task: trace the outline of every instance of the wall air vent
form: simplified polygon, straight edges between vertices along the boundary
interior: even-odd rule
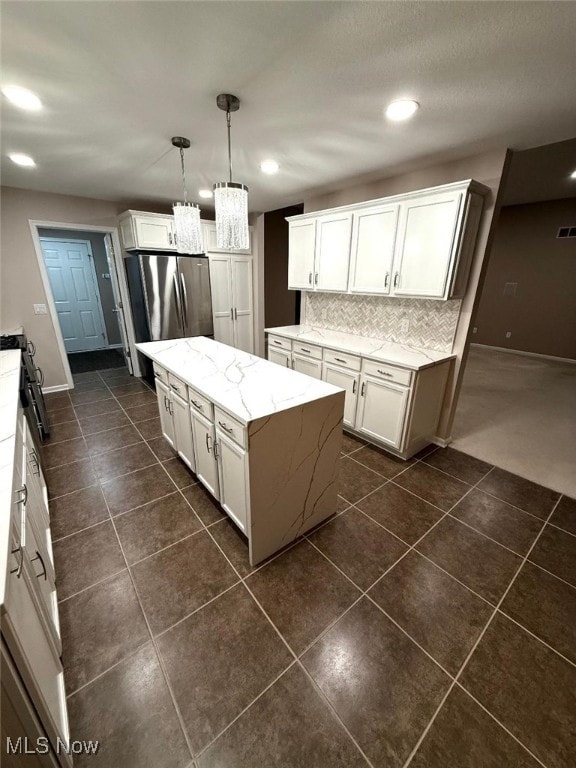
[[[557,234],[557,238],[559,239],[572,238],[576,238],[576,226],[568,226],[564,227],[560,227]]]

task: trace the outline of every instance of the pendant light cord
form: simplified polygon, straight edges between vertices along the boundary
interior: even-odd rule
[[[232,171],[231,148],[231,115],[230,110],[227,110],[226,113],[227,124],[228,144],[229,168],[229,181],[232,182]]]
[[[180,147],[181,168],[182,172],[183,189],[184,195],[184,203],[187,204],[187,196],[186,179],[185,174],[184,155],[184,151],[182,147]]]

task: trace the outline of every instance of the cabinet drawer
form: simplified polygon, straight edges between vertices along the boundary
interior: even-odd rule
[[[281,348],[286,350],[291,351],[292,347],[292,343],[291,340],[282,337],[270,335],[268,337],[268,343],[270,348],[274,347]]]
[[[218,407],[215,407],[215,424],[216,428],[222,431],[233,440],[244,448],[248,448],[247,432],[246,427],[240,422]]]
[[[320,360],[322,359],[322,348],[317,346],[295,341],[293,341],[292,346],[293,352],[299,353],[305,356]]]
[[[153,364],[154,376],[159,379],[167,385],[168,385],[169,381],[169,376],[167,371],[154,362]]]
[[[186,400],[187,398],[187,385],[181,380],[172,374],[172,373],[168,373],[168,382],[171,389],[172,390],[183,399]]]
[[[200,394],[190,387],[188,389],[188,396],[189,402],[193,409],[212,422],[214,418],[213,406],[212,402]]]
[[[360,371],[361,367],[361,358],[346,353],[336,352],[328,349],[324,349],[324,360],[325,362],[341,366],[356,371]]]
[[[412,377],[412,371],[387,364],[375,362],[375,361],[364,360],[362,370],[363,373],[385,380],[392,381],[407,386],[411,385]]]

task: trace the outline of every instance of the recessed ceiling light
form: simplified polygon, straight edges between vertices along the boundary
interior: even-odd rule
[[[201,198],[211,198],[213,197],[213,193],[211,190],[207,189],[200,189],[198,193]]]
[[[570,178],[575,179],[576,179],[576,170],[575,170],[570,174]]]
[[[19,86],[9,85],[2,88],[2,93],[15,105],[23,109],[31,111],[39,111],[42,107],[42,103],[37,95],[25,88]]]
[[[411,100],[398,100],[390,103],[386,109],[385,115],[389,120],[396,121],[402,121],[408,119],[413,116],[420,106],[418,102]]]
[[[34,167],[36,164],[33,158],[28,155],[23,154],[19,153],[12,153],[7,156],[16,164],[25,167]]]
[[[268,175],[272,175],[277,173],[279,169],[279,165],[274,159],[268,159],[261,162],[260,167],[262,172]]]

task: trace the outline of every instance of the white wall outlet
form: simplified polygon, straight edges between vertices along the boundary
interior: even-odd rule
[[[510,331],[507,331],[505,335],[506,340],[507,339],[511,338],[512,334]]]
[[[405,335],[408,334],[409,330],[410,323],[408,318],[403,318],[400,323],[400,332]]]
[[[46,304],[34,304],[33,306],[34,310],[34,314],[39,315],[46,315],[47,313],[47,309]]]
[[[473,327],[473,329],[472,333],[475,334],[477,333],[477,327]]]

